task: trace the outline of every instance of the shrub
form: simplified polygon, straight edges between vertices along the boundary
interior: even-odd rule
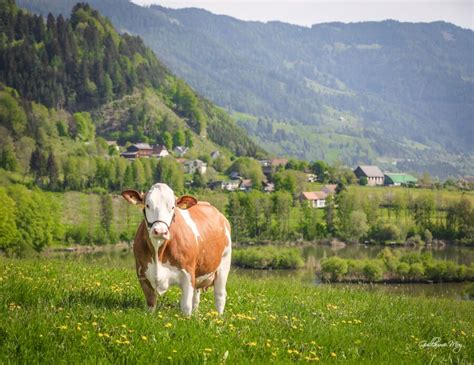
[[[377,241],[382,242],[395,242],[400,241],[402,236],[400,228],[398,226],[391,224],[379,224],[374,226],[370,236]]]
[[[446,278],[447,271],[446,262],[431,262],[426,265],[425,269],[425,273],[428,278],[434,280],[441,280]]]
[[[354,260],[348,259],[347,262],[348,267],[347,271],[347,275],[353,278],[362,279],[364,275],[363,272],[364,265],[364,261],[360,260]]]
[[[422,258],[420,254],[419,253],[411,252],[403,255],[400,259],[401,262],[405,262],[409,264],[417,263],[421,263],[422,262]]]
[[[337,281],[341,280],[343,276],[348,272],[348,266],[347,261],[336,256],[333,256],[323,261],[321,265],[322,266],[321,270],[324,276],[329,276],[331,281]]]
[[[371,260],[367,262],[366,263],[363,268],[363,272],[365,277],[368,281],[377,281],[382,279],[383,275],[383,271],[381,262],[376,260]]]
[[[446,278],[449,279],[457,279],[458,277],[458,265],[455,263],[451,261],[447,261],[446,264]]]
[[[72,226],[68,228],[67,228],[65,236],[66,240],[69,244],[77,244],[81,245],[89,243],[89,234],[87,226],[81,225],[75,225],[77,226]]]
[[[414,236],[408,237],[406,243],[410,245],[424,245],[424,242],[422,240],[420,235],[416,234]]]
[[[414,263],[410,265],[409,270],[409,275],[411,279],[418,279],[418,280],[423,278],[425,269],[424,270],[424,266],[420,263]]]
[[[396,271],[399,261],[398,257],[400,252],[389,249],[391,248],[385,247],[377,256],[377,258],[382,260],[389,271],[392,272]]]
[[[433,235],[431,231],[427,229],[426,228],[423,234],[424,243],[428,245],[431,244],[433,239]]]
[[[409,274],[410,266],[410,265],[405,262],[401,262],[397,267],[396,271],[401,277],[402,275],[402,279],[408,275]]]
[[[262,246],[260,247],[254,247],[234,250],[232,260],[235,265],[247,268],[264,269],[296,269],[304,266],[304,262],[301,256],[300,251],[296,248],[277,248],[273,246]]]

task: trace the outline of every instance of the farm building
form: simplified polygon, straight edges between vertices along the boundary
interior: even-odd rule
[[[251,179],[242,179],[240,183],[239,188],[242,191],[248,192],[252,189],[253,183]]]
[[[384,175],[378,166],[358,166],[354,171],[354,173],[359,180],[364,177],[367,178],[367,184],[370,186],[383,185],[384,183]]]
[[[327,194],[327,195],[334,194],[336,193],[337,185],[335,184],[326,184],[321,191]]]
[[[198,159],[194,160],[189,160],[184,163],[184,172],[188,174],[193,174],[197,172],[202,175],[206,173],[207,169],[207,164],[204,162]]]
[[[417,183],[417,179],[414,177],[408,174],[400,173],[386,173],[384,177],[384,185],[391,186],[401,186],[414,185]]]
[[[219,190],[234,191],[238,189],[240,184],[240,180],[232,180],[228,181],[213,181],[208,184],[209,187],[213,190]]]
[[[173,151],[175,155],[179,157],[183,157],[189,150],[189,148],[185,146],[176,146]]]
[[[276,171],[279,167],[283,167],[284,168],[288,162],[288,159],[274,159],[270,160],[259,160],[260,163],[264,174],[267,175],[271,174]]]
[[[128,147],[126,151],[120,154],[123,157],[129,159],[141,158],[146,157],[159,157],[157,158],[168,156],[169,154],[165,146],[156,145],[152,146],[147,143],[137,143]]]
[[[302,202],[307,201],[312,208],[324,208],[326,205],[326,198],[328,194],[322,191],[319,191],[315,192],[302,192],[300,195],[300,201]]]

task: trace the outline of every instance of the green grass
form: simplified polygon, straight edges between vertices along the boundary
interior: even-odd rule
[[[220,318],[214,310],[211,290],[203,294],[199,313],[189,318],[182,317],[179,310],[179,290],[173,289],[162,298],[155,314],[145,312],[143,297],[130,262],[84,261],[68,261],[41,259],[23,261],[0,258],[0,363],[161,363],[223,363],[227,355],[227,363],[287,363],[297,361],[318,361],[324,363],[346,361],[350,363],[467,363],[474,358],[473,302],[419,297],[408,297],[336,287],[305,285],[296,280],[281,278],[256,279],[232,271],[228,286],[228,302],[225,315]],[[429,341],[438,336],[442,343],[459,343],[462,347],[457,353],[450,347],[420,348],[420,341]]]

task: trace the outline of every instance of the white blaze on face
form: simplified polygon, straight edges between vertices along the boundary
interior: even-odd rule
[[[153,223],[153,225],[148,228],[151,240],[155,244],[164,239],[169,239],[170,237],[169,227],[171,224],[173,218],[175,206],[175,195],[171,188],[165,184],[158,183],[152,186],[152,187],[146,195],[145,204],[145,212],[148,223]]]

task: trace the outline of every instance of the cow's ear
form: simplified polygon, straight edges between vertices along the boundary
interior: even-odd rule
[[[197,200],[193,197],[191,196],[185,195],[177,199],[176,204],[176,206],[180,208],[181,209],[188,209],[197,204]]]
[[[126,190],[121,193],[125,200],[134,205],[143,205],[144,203],[144,198],[145,194],[142,192],[138,192],[134,190]]]

